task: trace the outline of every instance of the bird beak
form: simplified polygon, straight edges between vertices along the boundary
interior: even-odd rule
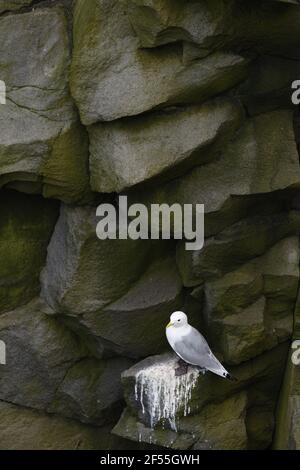
[[[167,328],[173,325],[173,323],[171,322],[169,322],[166,327]]]

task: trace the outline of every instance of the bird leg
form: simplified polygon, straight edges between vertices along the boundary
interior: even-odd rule
[[[187,374],[188,368],[188,364],[180,358],[178,361],[178,367],[176,367],[175,372],[175,376],[178,377]]]

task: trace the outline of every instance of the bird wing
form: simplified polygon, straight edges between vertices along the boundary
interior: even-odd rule
[[[203,336],[196,329],[192,327],[190,333],[187,335],[183,336],[175,342],[174,347],[175,352],[186,362],[200,367],[212,371],[218,375],[225,376],[227,375],[227,371],[213,354],[207,342]]]

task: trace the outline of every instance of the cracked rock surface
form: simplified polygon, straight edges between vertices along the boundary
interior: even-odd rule
[[[300,0],[13,0],[0,1],[0,449],[182,449],[300,449],[300,369],[297,365],[300,334],[299,251],[300,215],[300,123],[298,107],[291,103],[291,83],[300,79]],[[168,219],[165,212],[157,222],[150,217],[151,204],[205,204],[205,242],[202,250],[186,251],[185,240],[175,239],[180,227],[175,216],[170,223],[171,239],[98,239],[96,208],[102,202],[116,206],[120,195],[148,209],[148,231],[161,234]],[[232,383],[209,373],[201,375],[190,368],[186,379],[174,377],[177,360],[166,343],[165,326],[173,310],[185,310],[191,323],[205,335],[214,352],[238,381]]]

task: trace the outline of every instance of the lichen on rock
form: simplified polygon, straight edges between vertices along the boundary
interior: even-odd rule
[[[65,15],[60,7],[49,9],[39,9],[25,13],[5,16],[0,19],[0,41],[2,45],[0,68],[0,77],[6,84],[6,105],[0,107],[1,134],[0,139],[0,186],[7,185],[31,192],[40,192],[46,197],[52,197],[68,202],[80,202],[89,198],[88,163],[88,143],[85,129],[80,124],[77,113],[69,93],[68,76],[70,61],[70,49]],[[9,33],[13,30],[14,34]]]
[[[300,449],[300,403],[299,366],[292,362],[300,336],[299,252],[300,215],[300,113],[291,99],[292,83],[300,79],[300,0],[0,0],[0,78],[1,84],[0,133],[0,342],[0,447],[8,449],[192,449]],[[176,238],[181,229],[175,216],[171,222],[171,239],[98,239],[96,208],[102,201],[116,206],[120,195],[128,197],[128,203],[142,203],[151,215],[151,204],[205,205],[203,249],[186,251],[186,240]],[[232,382],[189,367],[187,376],[175,377],[176,357],[170,354],[164,331],[172,311],[185,310],[191,324],[202,332],[216,355],[239,381]],[[147,219],[149,233],[164,234],[165,214],[159,221]]]

